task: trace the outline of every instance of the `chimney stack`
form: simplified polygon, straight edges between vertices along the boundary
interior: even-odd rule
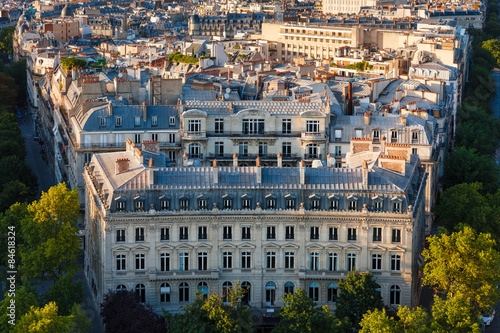
[[[128,158],[125,158],[121,159],[117,159],[115,163],[115,174],[118,174],[126,171],[129,169],[129,165],[130,161]]]
[[[370,115],[367,111],[364,116],[364,121],[365,125],[369,125],[370,123]]]
[[[144,101],[142,105],[143,117],[143,121],[146,122],[147,120],[147,108],[146,101]]]
[[[262,170],[260,161],[260,157],[257,157],[256,160],[256,182],[257,184],[261,184],[262,182]]]
[[[234,153],[233,158],[233,167],[238,167],[238,158],[237,153]]]
[[[352,82],[349,82],[348,89],[348,115],[353,115],[353,97],[352,86]]]
[[[381,142],[381,146],[380,151],[383,155],[385,152],[386,137],[384,136],[382,136]]]
[[[402,126],[406,126],[406,119],[402,114],[401,119],[401,124]]]
[[[332,167],[331,159],[331,155],[330,152],[327,156],[327,167]]]
[[[368,161],[364,160],[362,162],[362,175],[363,187],[366,188],[368,187],[368,169],[367,162]]]
[[[159,145],[159,141],[157,140],[143,140],[142,143],[142,150],[148,152],[156,154],[159,154],[160,150]]]
[[[304,162],[302,159],[300,162],[300,172],[299,183],[302,185],[306,184],[305,183],[305,167]]]
[[[186,151],[183,155],[182,159],[183,161],[183,166],[186,167],[187,165],[188,159],[188,155]]]
[[[218,184],[218,171],[217,160],[214,159],[213,164],[212,173],[213,171],[213,182],[214,184]]]
[[[282,156],[280,151],[277,155],[277,167],[281,168],[282,166]]]
[[[108,105],[108,116],[111,116],[109,117],[113,116],[113,107],[112,102],[109,102]]]

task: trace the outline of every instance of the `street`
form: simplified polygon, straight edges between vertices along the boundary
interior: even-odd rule
[[[52,186],[56,184],[53,177],[46,162],[43,160],[41,151],[42,147],[39,142],[34,139],[36,135],[34,121],[29,111],[26,115],[22,108],[18,108],[17,111],[22,112],[23,118],[18,119],[18,123],[25,141],[26,154],[26,161],[31,168],[38,179],[39,191],[39,196],[42,191],[46,191]],[[84,297],[81,305],[86,314],[92,321],[92,332],[99,333],[105,332],[100,320],[99,313],[94,304],[92,297],[91,291],[85,278],[83,270],[79,270],[75,275],[75,281],[81,280],[84,288]],[[52,283],[42,283],[38,288],[41,293],[46,292]],[[78,262],[83,268],[83,259]]]

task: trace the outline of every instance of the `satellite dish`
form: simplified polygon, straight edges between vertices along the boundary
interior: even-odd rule
[[[111,64],[111,68],[115,68],[115,65],[113,64]]]
[[[301,77],[301,76],[300,72],[297,72],[296,76],[299,80]]]
[[[226,100],[229,99],[229,94],[227,93],[223,95],[225,96],[224,97]]]
[[[119,100],[122,101],[123,99],[123,97],[121,96],[119,96]]]
[[[228,95],[231,91],[232,90],[228,87],[227,89],[226,87],[226,93],[228,93]]]
[[[243,77],[245,77],[245,72],[242,72],[241,75]]]
[[[120,78],[124,75],[121,73],[119,73],[118,76]]]

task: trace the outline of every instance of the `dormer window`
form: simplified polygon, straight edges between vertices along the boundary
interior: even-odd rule
[[[138,197],[134,199],[134,205],[135,211],[140,212],[144,211],[144,207],[145,203],[144,204],[144,199],[140,197]]]
[[[125,210],[126,205],[126,201],[125,200],[121,200],[116,202],[116,211],[119,212],[124,212]]]
[[[245,194],[241,197],[242,203],[242,209],[251,209],[251,197]]]
[[[402,212],[401,211],[401,202],[397,201],[393,202],[393,212],[398,213]]]
[[[122,125],[122,117],[115,117],[115,126],[117,127],[121,127]]]
[[[312,210],[316,210],[320,209],[320,205],[321,199],[320,197],[316,195],[313,195],[309,197],[310,203],[310,209]]]
[[[391,143],[397,143],[398,141],[398,134],[397,130],[392,130],[391,133]]]
[[[335,196],[330,196],[329,199],[329,209],[333,211],[337,211],[339,208],[339,198]]]
[[[377,196],[372,199],[373,201],[373,211],[375,211],[379,212],[383,210],[383,198]]]
[[[286,195],[285,198],[285,208],[288,209],[295,209],[295,197],[290,195]]]
[[[106,126],[106,117],[99,117],[99,127],[101,128],[105,128]]]
[[[141,121],[140,116],[135,116],[134,119],[134,126],[137,127],[141,125]]]
[[[412,134],[412,143],[414,144],[419,142],[419,135],[418,131],[413,131]]]
[[[198,199],[198,209],[201,210],[206,210],[208,205],[207,204],[207,200],[202,198],[203,199]]]
[[[222,197],[223,201],[223,209],[227,210],[232,209],[232,196],[231,196],[227,194]]]
[[[151,119],[151,125],[154,126],[158,126],[158,116],[152,116]]]
[[[165,197],[161,197],[160,200],[160,210],[165,211],[169,210],[170,208],[170,201],[169,199]]]
[[[348,198],[348,210],[351,211],[356,211],[357,209],[357,198],[353,197],[349,197],[351,198]]]
[[[334,136],[335,142],[341,142],[342,134],[342,130],[340,129],[335,129],[334,132]]]
[[[276,197],[274,195],[270,194],[266,196],[266,208],[269,209],[276,209]]]
[[[356,129],[355,132],[355,137],[358,138],[362,138],[363,134],[363,133],[362,129]]]
[[[180,210],[188,210],[189,208],[189,198],[186,196],[182,196],[179,200],[179,204]]]
[[[169,125],[171,126],[175,126],[176,122],[176,121],[175,117],[169,117]]]

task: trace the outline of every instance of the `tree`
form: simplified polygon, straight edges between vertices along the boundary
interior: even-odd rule
[[[13,52],[13,35],[15,30],[15,26],[11,26],[3,29],[0,33],[0,52],[4,54],[12,54]]]
[[[396,333],[401,332],[396,321],[392,318],[387,315],[385,309],[382,309],[382,311],[376,309],[373,311],[369,310],[368,312],[364,314],[360,324],[361,329],[358,331],[361,333]]]
[[[494,193],[498,190],[499,176],[499,168],[495,161],[491,157],[477,154],[474,150],[470,150],[464,147],[458,147],[450,154],[445,161],[444,166],[443,186],[447,189],[461,183],[482,183],[483,185],[484,192],[489,193]]]
[[[175,333],[216,332],[232,333],[241,332],[253,332],[253,321],[249,307],[244,305],[242,301],[244,294],[246,290],[239,287],[239,282],[234,287],[229,289],[227,296],[227,303],[220,295],[212,294],[205,298],[203,294],[198,293],[195,301],[184,308],[184,314],[176,314],[175,316],[165,313],[168,324],[169,332]]]
[[[129,291],[123,291],[113,292],[111,291],[104,296],[104,300],[101,306],[101,316],[106,328],[106,333],[133,333],[137,332],[160,333],[166,332],[166,327],[164,319],[153,311],[149,305],[142,304],[139,297],[135,292]]]
[[[58,315],[58,308],[55,302],[51,302],[40,308],[32,307],[30,311],[21,318],[11,331],[13,333],[24,333],[28,332],[49,333],[55,332],[60,333],[85,333],[89,332],[90,324],[90,320],[85,318],[83,311],[79,306],[75,307],[73,313],[69,316],[62,316]]]
[[[401,327],[401,331],[407,333],[430,333],[432,332],[429,327],[431,320],[429,315],[423,308],[419,307],[412,309],[407,307],[403,307],[399,306],[397,314],[399,318],[399,326]]]
[[[282,310],[278,315],[282,318],[278,325],[273,329],[272,333],[283,333],[294,332],[298,333],[305,332],[344,332],[340,321],[330,312],[328,306],[318,307],[316,302],[309,298],[304,290],[299,288],[294,294],[288,293],[283,297],[284,303],[281,309]]]
[[[56,284],[52,285],[48,292],[44,296],[46,302],[55,302],[58,306],[60,315],[69,315],[71,311],[74,304],[80,304],[83,300],[84,292],[82,283],[79,281],[76,283],[73,282],[73,275],[67,274],[61,277],[60,277]]]
[[[468,225],[478,232],[489,233],[493,235],[500,235],[500,227],[499,214],[498,210],[490,204],[491,199],[481,194],[482,190],[482,183],[476,183],[470,184],[465,183],[454,186],[448,189],[440,196],[435,210],[436,218],[436,222],[444,226],[449,230],[454,230],[458,231],[464,224]]]
[[[21,223],[28,215],[27,204],[20,204],[18,203],[13,205],[7,210],[2,214],[0,214],[0,246],[4,249],[8,249],[8,241],[9,231],[14,231],[16,236],[16,246],[19,247],[23,242]],[[4,266],[7,267],[9,256],[8,257],[9,252],[5,250],[0,252],[0,266]],[[19,257],[17,256],[14,258],[17,263],[19,261]]]
[[[50,278],[56,281],[64,272],[73,273],[78,269],[77,260],[80,251],[80,240],[78,235],[77,222],[80,210],[77,189],[69,191],[64,183],[50,188],[47,192],[43,192],[41,198],[28,206],[28,211],[31,218],[23,220],[22,227],[25,242],[20,248],[21,259],[23,264],[20,268],[21,272],[29,279],[39,278],[43,280]]]
[[[482,44],[482,48],[483,48],[491,52],[492,56],[496,59],[496,66],[500,68],[500,40],[496,39],[489,39],[491,40],[484,41]]]
[[[481,331],[479,324],[479,317],[472,308],[470,303],[467,298],[462,294],[458,294],[443,301],[439,296],[434,296],[434,303],[432,307],[432,312],[433,320],[430,326],[432,331],[438,333],[480,333]]]
[[[6,297],[0,302],[0,332],[9,332],[12,327],[13,327],[12,323],[16,323],[22,316],[29,312],[31,307],[38,307],[39,303],[36,295],[36,291],[27,283],[25,283],[17,288],[14,297],[10,297],[8,293],[5,294]],[[14,301],[14,307],[11,302],[12,298]],[[13,307],[14,312],[13,316],[11,311]]]
[[[379,291],[376,290],[380,287],[375,281],[371,273],[363,273],[349,272],[348,276],[339,282],[339,294],[336,306],[335,315],[340,319],[347,317],[355,327],[358,327],[363,315],[369,310],[382,309],[383,305],[383,301]]]
[[[425,260],[423,285],[433,286],[436,290],[444,292],[448,300],[460,296],[465,302],[470,304],[475,318],[479,317],[482,312],[487,313],[490,307],[494,306],[500,298],[500,293],[497,287],[500,283],[500,255],[495,249],[496,242],[491,239],[491,235],[482,233],[478,234],[468,226],[461,231],[448,234],[443,233],[438,236],[429,236],[429,247],[422,252]]]
[[[86,60],[77,58],[77,57],[72,56],[74,57],[64,57],[60,59],[60,62],[63,68],[63,69],[68,70],[86,67],[88,65],[87,64]]]

